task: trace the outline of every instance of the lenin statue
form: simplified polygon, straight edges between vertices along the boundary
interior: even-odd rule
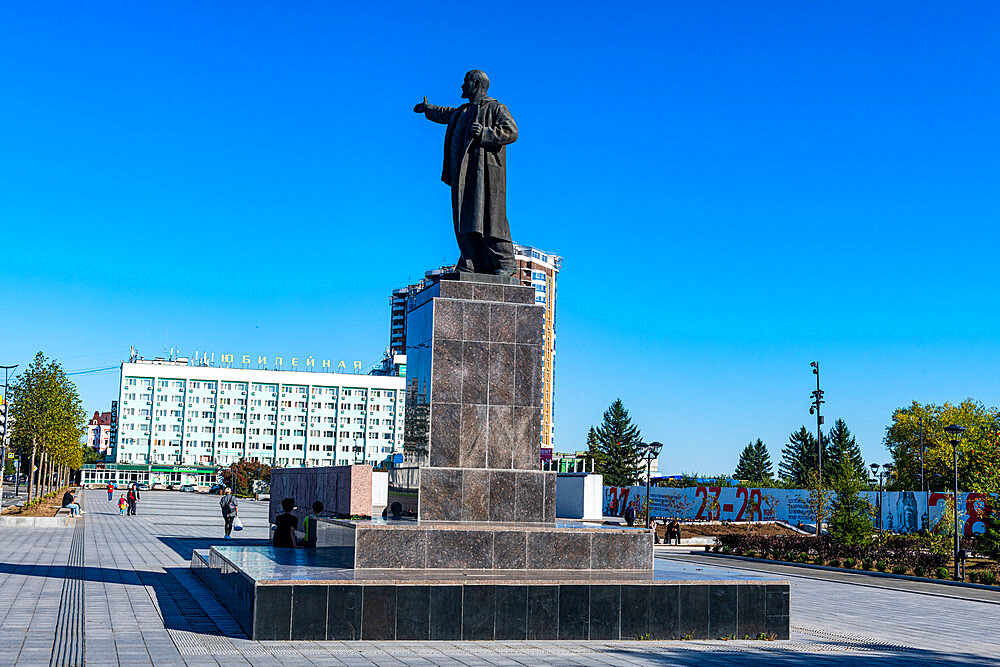
[[[469,101],[457,108],[428,105],[426,98],[414,107],[415,112],[422,113],[431,121],[446,125],[442,180],[451,187],[454,227],[460,251],[457,271],[510,277],[516,272],[510,231],[506,214],[506,179],[505,146],[517,140],[517,127],[507,108],[487,95],[489,80],[486,74],[478,69],[466,73],[461,96]]]

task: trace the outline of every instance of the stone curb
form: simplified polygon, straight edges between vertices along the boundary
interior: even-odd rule
[[[974,583],[914,576],[910,575],[900,575],[876,571],[842,568],[803,563],[797,563],[775,560],[754,558],[729,554],[721,554],[710,552],[692,552],[720,558],[740,560],[759,563],[767,563],[834,572],[861,574],[884,578],[905,580],[923,583],[932,583],[958,587],[972,588],[996,592],[1000,592],[1000,587]]]
[[[0,529],[5,528],[64,528],[70,525],[65,515],[54,517],[32,517],[10,516],[0,517]]]

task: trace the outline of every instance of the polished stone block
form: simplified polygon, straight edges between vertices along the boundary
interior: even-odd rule
[[[733,587],[724,587],[714,586],[709,588],[709,638],[720,638],[730,636],[736,636],[737,630],[737,614],[738,608],[737,589]]]
[[[766,616],[765,603],[765,586],[748,584],[740,587],[737,593],[738,598],[737,611],[737,635],[741,637],[748,635],[755,638],[761,633],[765,631],[765,620]]]
[[[460,441],[460,459],[462,468],[485,468],[487,462],[488,430],[488,409],[486,405],[472,405],[466,404],[461,406],[462,418]]]
[[[624,585],[620,586],[621,594],[621,606],[620,635],[622,639],[637,639],[650,636],[650,592],[653,587],[647,585]]]
[[[497,406],[512,407],[514,403],[515,361],[515,345],[511,344],[490,342],[489,347],[489,363],[488,402],[490,406]],[[510,468],[509,464],[500,459],[495,467]]]
[[[551,523],[556,521],[557,475],[546,475],[544,484],[545,494],[542,507],[542,521],[546,523]]]
[[[490,343],[479,341],[466,341],[462,343],[464,355],[460,374],[458,376],[462,383],[462,391],[458,401],[465,405],[486,405],[489,401],[490,353]],[[485,423],[481,426],[485,429]]]
[[[363,587],[359,586],[334,585],[329,587],[327,619],[327,640],[361,640],[362,606],[361,608]]]
[[[679,596],[678,633],[680,637],[690,636],[691,638],[700,639],[711,638],[709,632],[709,585],[687,585],[680,587]]]
[[[429,627],[430,639],[436,641],[458,640],[462,639],[462,613],[463,605],[462,586],[430,586],[430,616]]]
[[[559,598],[559,586],[528,586],[528,640],[551,640],[558,639]]]
[[[495,626],[496,598],[496,587],[491,585],[463,586],[463,619],[462,626],[463,640],[486,640],[494,638]]]
[[[499,303],[491,303],[489,317],[489,341],[496,343],[514,343],[515,339],[516,317],[518,308],[515,304]]]
[[[417,585],[415,586],[397,587],[396,605],[395,640],[430,640],[430,586]]]
[[[462,406],[455,404],[443,404],[436,406],[431,416],[431,427],[437,437],[436,444],[430,453],[430,464],[435,467],[458,467],[461,463],[461,438]]]
[[[514,471],[503,471],[491,470],[489,474],[490,492],[490,520],[496,522],[511,521],[514,516],[516,485],[516,479]]]
[[[403,568],[426,568],[426,548],[428,532],[418,530],[409,531],[367,530],[358,530],[355,560],[355,567],[364,569]]]
[[[513,286],[504,286],[504,301],[508,303],[523,304],[535,304],[535,290],[533,287]]]
[[[447,299],[440,299],[435,302],[433,326],[433,337],[437,340],[462,340],[464,333],[463,301]],[[436,345],[435,353],[439,349]]]
[[[425,521],[460,521],[462,517],[462,507],[460,500],[463,496],[463,483],[462,470],[455,468],[425,468],[421,470],[418,516]]]
[[[493,535],[492,531],[460,530],[441,530],[437,531],[428,531],[426,568],[461,569],[491,569],[493,565]]]
[[[297,585],[292,587],[291,640],[325,640],[327,635],[327,606],[328,586],[319,586]]]
[[[516,485],[514,514],[512,520],[520,522],[541,522],[545,520],[541,512],[544,508],[545,476],[536,474],[520,474],[515,476]]]
[[[362,614],[362,640],[395,640],[396,604],[397,586],[391,586],[365,585],[363,591]]]
[[[532,344],[536,344],[541,340],[543,329],[544,307],[536,305],[519,305],[516,309],[516,328],[514,342]]]
[[[527,568],[540,570],[559,569],[589,569],[591,564],[591,536],[583,532],[575,533],[561,533],[533,532],[528,534],[527,549]]]
[[[653,554],[653,546],[646,533],[638,531],[633,531],[628,533],[617,533],[597,532],[592,534],[593,543],[592,548],[593,558],[592,565],[593,569],[645,569],[652,562]]]
[[[494,552],[494,559],[493,568],[498,569],[522,569],[526,567],[527,532],[511,530],[499,530],[493,532]]]
[[[590,640],[617,640],[621,637],[622,587],[618,585],[592,585],[590,589]]]
[[[504,286],[497,284],[474,284],[472,299],[484,301],[503,302],[504,298]]]
[[[580,585],[564,585],[559,587],[558,640],[588,640],[590,629],[590,586]]]
[[[490,498],[489,491],[489,470],[464,469],[462,475],[463,482],[462,489],[462,522],[484,522],[489,521]]]
[[[464,304],[464,341],[490,342],[490,318],[491,304],[487,302],[477,302],[471,301]]]
[[[680,620],[680,590],[686,586],[651,586],[649,590],[649,632],[651,640],[666,640],[680,638],[679,626]]]
[[[281,639],[285,640],[290,639],[292,590],[292,586],[275,586],[258,588],[254,607],[254,622],[253,634],[255,638],[275,640]]]
[[[496,587],[496,610],[495,633],[494,638],[498,640],[525,640],[527,636],[527,623],[528,619],[527,600],[528,587],[520,585],[507,585]]]
[[[490,405],[488,411],[489,431],[487,453],[487,463],[489,468],[499,468],[510,469],[512,461],[511,457],[514,445],[513,408],[507,405],[497,406]]]
[[[531,469],[539,454],[537,445],[540,437],[540,429],[541,409],[518,406],[513,406],[513,415],[512,467],[516,469]]]
[[[461,341],[453,340],[444,340],[436,342],[432,362],[431,400],[433,404],[454,404],[461,403],[463,399],[463,375],[466,367],[464,361],[464,348],[466,344]]]
[[[541,371],[542,357],[542,350],[540,345],[532,345],[518,344],[513,346],[514,352],[512,366],[513,377],[512,384],[514,391],[511,397],[513,405],[541,409],[542,403],[542,375]]]

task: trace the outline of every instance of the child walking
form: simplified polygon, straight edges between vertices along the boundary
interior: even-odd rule
[[[127,501],[125,498],[124,494],[122,494],[119,499],[118,504],[120,511],[120,515],[125,516],[128,505]]]

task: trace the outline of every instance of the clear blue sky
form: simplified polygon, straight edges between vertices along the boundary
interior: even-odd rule
[[[0,23],[0,363],[26,363],[39,348],[74,370],[117,364],[134,344],[147,357],[167,349],[376,360],[387,341],[387,297],[392,289],[455,257],[447,188],[439,180],[443,129],[410,112],[423,95],[438,104],[457,104],[464,71],[482,67],[519,124],[519,139],[508,151],[509,218],[515,239],[565,256],[559,289],[556,404],[557,450],[576,451],[605,408],[620,395],[646,437],[666,442],[661,465],[670,472],[731,472],[743,444],[761,436],[776,460],[790,430],[809,423],[810,361],[821,361],[828,416],[847,419],[868,458],[886,460],[881,438],[893,409],[917,401],[1000,400],[998,278],[1000,7],[995,3],[656,3],[645,9],[601,3],[481,3],[157,2],[6,4]],[[116,394],[117,373],[75,375],[88,410],[106,409]]]

